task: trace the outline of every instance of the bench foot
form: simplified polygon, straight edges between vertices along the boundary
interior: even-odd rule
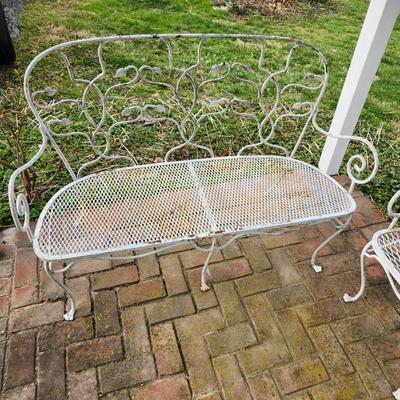
[[[357,300],[356,296],[352,296],[347,293],[346,292],[343,296],[343,298],[344,302],[348,303],[349,302],[353,302]]]
[[[215,249],[216,243],[216,238],[212,239],[212,243],[208,253],[207,258],[202,270],[201,277],[201,281],[200,290],[204,292],[208,291],[210,288],[206,283],[206,275],[208,272],[208,266]]]
[[[64,284],[58,281],[54,276],[54,272],[52,269],[52,263],[47,261],[44,261],[44,268],[47,274],[51,280],[65,292],[69,300],[70,306],[69,311],[65,314],[64,315],[64,319],[67,321],[71,321],[74,319],[75,309],[75,302],[71,293]]]
[[[205,283],[203,284],[201,284],[200,289],[202,292],[206,292],[206,291],[210,290],[210,287]]]
[[[351,214],[346,220],[345,222],[340,225],[335,232],[317,247],[312,256],[311,261],[311,265],[314,270],[316,273],[320,273],[322,271],[322,267],[316,264],[316,260],[318,253],[336,237],[343,231],[344,231],[350,222],[352,217]]]
[[[70,310],[66,313],[65,313],[63,317],[64,317],[64,320],[68,321],[72,321],[74,318],[75,311],[76,310],[72,309]]]
[[[365,289],[365,256],[369,255],[367,253],[371,246],[371,242],[368,242],[363,249],[360,257],[361,275],[361,283],[359,291],[353,296],[352,296],[347,293],[346,292],[343,296],[343,300],[346,302],[353,302],[358,300],[362,295]]]
[[[318,273],[322,272],[322,268],[321,266],[312,264],[312,267],[316,273]]]

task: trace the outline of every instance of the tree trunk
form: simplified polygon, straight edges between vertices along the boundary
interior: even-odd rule
[[[0,2],[0,65],[8,65],[14,62],[16,58],[15,50],[14,49],[10,36],[3,8]]]

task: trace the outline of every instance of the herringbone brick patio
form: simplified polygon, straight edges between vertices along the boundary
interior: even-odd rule
[[[48,279],[24,237],[10,228],[0,233],[0,359],[3,399],[47,399],[182,400],[186,399],[211,400],[283,399],[298,400],[337,400],[392,399],[391,392],[400,386],[400,304],[395,298],[380,268],[372,263],[368,267],[368,287],[362,299],[352,305],[342,302],[342,293],[355,291],[359,283],[359,252],[374,231],[385,225],[385,218],[363,195],[357,194],[357,201],[360,208],[348,230],[324,250],[321,260],[324,270],[318,275],[308,265],[313,250],[333,229],[329,223],[311,227],[277,237],[251,237],[240,240],[215,255],[209,268],[214,282],[212,290],[206,293],[199,291],[200,271],[205,255],[186,246],[129,264],[95,261],[83,261],[68,272],[65,281],[77,297],[77,314],[74,322],[63,322],[63,314],[66,306],[62,292]]]

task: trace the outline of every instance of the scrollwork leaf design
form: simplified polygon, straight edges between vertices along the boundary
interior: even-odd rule
[[[317,79],[319,77],[313,73],[307,73],[304,78],[305,78],[305,80],[309,81],[313,81]]]
[[[218,64],[217,64],[213,66],[212,67],[210,70],[210,74],[215,75],[221,74],[220,73],[225,65],[225,62],[222,63]]]
[[[220,101],[217,99],[215,99],[209,102],[209,107],[212,108],[219,108],[220,104]]]
[[[310,103],[306,102],[297,102],[293,104],[292,109],[297,111],[301,111],[308,110],[310,107]]]
[[[278,105],[282,104],[283,94],[290,92],[285,99],[285,118],[309,118],[316,104],[320,99],[307,103],[294,103],[300,99],[301,90],[323,91],[326,78],[322,72],[319,76],[315,64],[306,64],[308,69],[303,72],[301,82],[282,85],[289,80],[279,78],[288,73],[295,50],[304,44],[285,38],[255,38],[249,35],[249,39],[254,39],[259,42],[260,54],[258,58],[253,57],[258,55],[252,51],[242,59],[240,52],[234,52],[226,59],[214,59],[213,41],[199,36],[197,55],[193,64],[185,65],[186,61],[191,62],[192,58],[185,59],[183,64],[177,64],[175,59],[181,54],[180,44],[172,44],[172,37],[162,39],[166,45],[168,53],[168,63],[163,63],[157,51],[149,66],[139,54],[126,63],[112,66],[113,58],[109,56],[113,47],[108,47],[108,40],[99,40],[98,56],[101,72],[91,79],[78,78],[75,74],[66,54],[57,49],[67,68],[71,81],[85,87],[83,98],[52,100],[45,104],[44,96],[53,97],[57,91],[50,87],[33,94],[32,99],[37,94],[41,102],[33,105],[44,112],[49,109],[49,118],[60,118],[55,124],[69,127],[73,122],[62,119],[61,112],[70,105],[76,106],[84,111],[78,115],[88,120],[90,132],[88,138],[95,144],[98,137],[102,143],[104,135],[106,145],[103,153],[96,152],[97,157],[102,160],[113,156],[115,138],[119,135],[128,135],[130,131],[128,125],[171,122],[179,132],[183,142],[177,148],[188,146],[203,148],[197,141],[196,134],[205,120],[211,119],[213,124],[220,118],[239,118],[246,127],[249,120],[258,131],[259,140],[255,146],[270,145],[269,140],[274,137]],[[270,60],[264,60],[266,50],[265,45],[270,40],[288,42],[293,45],[287,55],[285,64],[277,71],[271,72],[265,66]],[[54,135],[87,135],[80,132],[84,127],[78,116],[73,121],[79,132],[65,132],[71,129],[55,129]],[[274,120],[271,124],[271,134],[266,136],[263,130],[264,121],[271,121],[274,114]],[[107,46],[105,56],[110,58],[105,62],[103,58],[103,49]],[[245,42],[236,37],[240,48]],[[192,121],[192,126],[186,130],[187,121]],[[144,95],[155,93],[146,99],[140,97]],[[258,96],[250,99],[250,92]],[[52,125],[47,118],[45,125]],[[114,133],[115,127],[122,127]],[[207,148],[208,153],[212,154],[212,150]],[[321,61],[326,62],[322,56]]]
[[[115,77],[120,78],[126,77],[127,73],[127,72],[126,68],[119,68],[116,70]]]
[[[166,109],[163,105],[155,105],[154,108],[154,110],[160,113],[166,113],[167,110]]]
[[[121,116],[124,117],[128,117],[132,115],[133,111],[134,110],[130,107],[128,107],[124,108],[121,112]]]
[[[49,97],[54,97],[57,92],[58,91],[54,88],[50,87],[46,87],[43,91],[44,94]]]

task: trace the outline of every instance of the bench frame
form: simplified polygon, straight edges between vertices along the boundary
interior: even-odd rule
[[[9,200],[12,217],[17,228],[26,233],[31,241],[35,238],[30,225],[29,203],[24,192],[15,193],[16,180],[41,157],[49,144],[56,151],[73,181],[78,180],[93,163],[99,160],[131,159],[133,166],[137,161],[129,154],[123,156],[112,154],[108,145],[105,151],[100,153],[94,148],[96,160],[84,163],[76,173],[55,140],[57,136],[67,137],[77,133],[57,133],[51,128],[55,125],[61,125],[66,128],[70,125],[70,121],[56,118],[46,119],[42,117],[42,111],[55,107],[63,102],[76,102],[85,110],[88,90],[95,90],[100,93],[101,107],[106,110],[106,96],[98,89],[97,82],[104,76],[106,68],[103,53],[105,47],[114,41],[153,40],[165,43],[169,67],[178,71],[195,85],[190,73],[202,60],[202,48],[208,40],[251,40],[259,44],[260,52],[258,67],[266,76],[261,89],[255,82],[238,77],[235,73],[235,67],[247,71],[249,67],[238,62],[231,64],[223,62],[212,67],[211,74],[215,76],[199,84],[195,90],[195,103],[197,100],[198,88],[206,83],[220,81],[230,74],[242,82],[258,87],[259,100],[266,85],[271,84],[276,86],[276,102],[271,110],[265,110],[265,117],[257,123],[259,134],[259,141],[242,147],[237,154],[239,156],[248,150],[264,146],[280,150],[288,157],[294,158],[306,132],[311,126],[322,135],[347,142],[351,140],[363,145],[372,156],[372,162],[368,162],[364,154],[351,155],[347,163],[347,174],[352,182],[347,191],[351,194],[357,184],[365,184],[371,181],[376,174],[379,162],[377,153],[373,145],[365,138],[354,136],[334,136],[320,127],[316,120],[318,109],[327,85],[329,74],[328,64],[321,52],[311,45],[294,39],[283,37],[255,35],[205,34],[167,34],[165,35],[134,35],[105,37],[77,40],[53,46],[36,56],[27,68],[24,79],[24,90],[27,101],[38,123],[42,137],[42,143],[36,155],[12,174],[9,183]],[[55,90],[49,87],[31,92],[30,82],[33,69],[45,56],[58,54],[64,63],[73,84],[82,84],[86,86],[82,99],[54,100]],[[297,103],[286,113],[285,117],[305,117],[306,121],[292,150],[271,143],[279,118],[273,121],[272,116],[283,93],[297,87],[306,90],[318,92],[315,102]],[[223,249],[240,237],[251,235],[278,235],[304,227],[305,223],[301,225],[289,226],[277,226],[268,231],[256,229],[238,233],[222,244],[216,240],[224,235],[210,235],[211,245],[201,246],[196,242],[196,238],[188,238],[169,245],[149,245],[152,251],[131,256],[120,256],[109,253],[93,257],[97,259],[134,260],[186,243],[207,254],[201,277],[201,291],[209,290],[206,280],[209,263],[214,252]],[[305,78],[318,83],[309,85],[292,83],[280,88],[278,78],[287,72],[294,53],[300,47],[305,48],[314,53],[324,69],[322,75],[314,76],[309,74]],[[97,56],[101,72],[92,79],[88,80],[78,78],[65,51],[74,46],[81,46],[86,44],[97,45]],[[149,111],[163,112],[162,106],[148,104],[142,107],[134,107],[139,113],[138,120],[145,121],[168,120],[178,128],[182,141],[166,153],[164,161],[169,161],[171,154],[185,146],[206,151],[211,158],[215,156],[213,150],[196,142],[196,128],[191,132],[187,132],[178,121],[168,117],[159,118],[149,115]],[[196,63],[185,69],[175,67],[172,41],[185,38],[198,41]],[[264,67],[265,43],[274,41],[292,44],[286,59],[286,63],[283,68],[275,72],[270,72]],[[51,279],[64,290],[70,300],[69,309],[64,318],[71,321],[74,317],[75,307],[73,296],[63,283],[55,278],[55,273],[64,273],[83,258],[66,260],[63,268],[55,270],[52,260],[43,260],[45,270]],[[317,263],[317,256],[320,250],[346,229],[350,222],[352,214],[342,219],[328,217],[315,223],[331,220],[336,229],[334,233],[316,248],[311,259],[311,264],[316,273],[323,269]],[[139,68],[133,65],[119,67],[115,76],[125,77],[132,72],[134,77],[129,83],[140,81],[162,84],[156,80],[150,82],[144,73],[160,74],[161,70],[156,66],[143,65]],[[242,103],[240,99],[223,97],[212,101],[212,106],[217,109],[195,117],[196,124],[204,118],[221,115],[231,111],[235,113],[235,106]],[[265,123],[271,124],[270,132],[266,135],[262,134]],[[36,99],[47,95],[50,100],[46,105]],[[96,135],[102,128],[100,124],[94,127]],[[105,136],[108,142],[110,135],[109,130]],[[171,90],[179,91],[179,85]],[[91,138],[83,135],[90,143]],[[249,111],[246,116],[253,116]],[[126,116],[131,111],[127,109]]]

